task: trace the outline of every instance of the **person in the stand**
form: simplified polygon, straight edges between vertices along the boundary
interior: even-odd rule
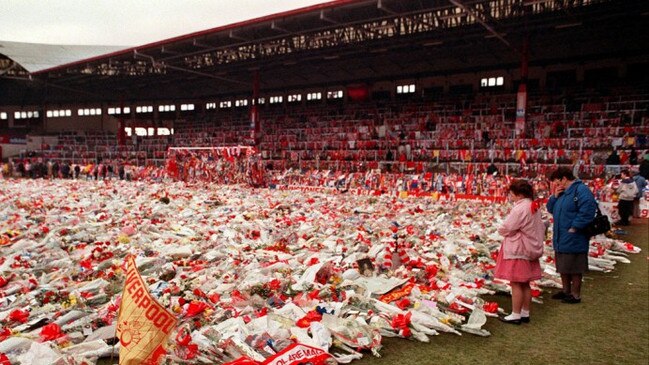
[[[114,174],[113,165],[114,165],[113,162],[111,162],[106,165],[106,174],[109,179],[113,178],[113,172]]]
[[[615,224],[625,226],[631,224],[629,219],[633,212],[633,202],[638,192],[638,188],[636,182],[632,179],[628,170],[621,170],[621,180],[616,192],[619,194],[618,207],[618,211],[621,219]]]
[[[75,180],[78,179],[81,171],[81,168],[79,164],[75,164],[74,167],[74,178]]]
[[[105,163],[99,165],[99,172],[102,178],[102,180],[106,180],[107,176],[107,164]]]
[[[46,178],[47,178],[47,167],[45,163],[41,161],[38,162],[40,163],[38,163],[40,167],[40,173],[39,177]]]
[[[52,163],[52,178],[56,179],[59,178],[59,174],[60,166],[57,160]]]
[[[118,170],[119,179],[122,180],[124,180],[125,176],[125,170],[124,163],[119,163]]]
[[[640,175],[646,179],[649,180],[649,150],[645,152],[643,159],[640,164],[639,169],[639,175]]]
[[[44,177],[51,179],[53,176],[53,165],[52,161],[47,161],[46,166],[46,174]]]
[[[2,164],[2,177],[6,179],[10,177],[10,163],[8,162]]]
[[[621,162],[620,157],[615,149],[611,152],[611,154],[607,157],[606,161],[606,165],[611,165],[615,166],[620,165]]]
[[[486,171],[488,175],[494,175],[498,173],[498,169],[493,162],[488,166]]]
[[[638,171],[632,178],[636,184],[638,191],[635,197],[633,204],[633,217],[640,217],[640,199],[641,199],[645,189],[647,186],[647,181]]]
[[[512,300],[512,309],[511,314],[501,319],[504,323],[517,324],[530,322],[531,291],[530,282],[541,279],[542,275],[539,259],[543,253],[546,227],[542,219],[539,204],[533,201],[534,193],[532,185],[524,180],[515,180],[509,187],[509,198],[513,204],[511,211],[498,231],[504,238],[498,256],[494,277],[501,279],[509,280],[511,288]]]
[[[553,295],[551,299],[558,299],[565,303],[575,304],[581,302],[581,286],[583,274],[588,271],[588,254],[590,237],[583,231],[594,219],[597,208],[597,203],[590,189],[579,180],[575,178],[571,170],[566,167],[559,167],[548,177],[551,183],[552,195],[547,202],[547,209],[553,216],[553,246],[555,253],[555,261],[556,269],[560,274],[562,282],[562,291]]]
[[[392,152],[393,151],[389,149],[386,154],[386,160],[385,169],[387,172],[391,172],[392,170],[392,163],[394,160],[394,156]]]
[[[33,173],[33,164],[28,160],[27,159],[24,165],[25,175],[25,176],[31,179],[34,178]]]
[[[638,155],[636,150],[634,149],[636,148],[631,148],[631,149],[628,156],[628,161],[629,165],[633,165],[634,166],[638,164]]]
[[[25,164],[23,161],[19,161],[17,164],[17,165],[16,169],[20,177],[25,177],[26,172],[25,168]]]
[[[483,130],[482,133],[482,139],[484,142],[485,146],[489,146],[491,141],[490,139],[490,135],[488,130]]]
[[[67,162],[63,162],[61,166],[61,174],[63,179],[69,179],[70,175],[70,164]]]

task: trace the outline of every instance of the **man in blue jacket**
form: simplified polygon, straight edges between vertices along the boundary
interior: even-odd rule
[[[555,262],[557,270],[560,273],[563,287],[562,291],[553,295],[552,299],[559,299],[566,303],[576,304],[581,302],[581,288],[582,276],[588,269],[589,236],[582,230],[592,222],[596,213],[597,203],[590,189],[579,180],[575,178],[570,168],[560,167],[551,174],[549,178],[552,185],[553,194],[548,200],[547,209],[553,216],[553,247],[555,251]]]

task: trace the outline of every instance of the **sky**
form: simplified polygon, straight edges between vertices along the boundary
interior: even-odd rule
[[[0,0],[0,41],[5,41],[73,45],[106,45],[135,46],[267,15],[321,3],[329,0],[78,0]]]

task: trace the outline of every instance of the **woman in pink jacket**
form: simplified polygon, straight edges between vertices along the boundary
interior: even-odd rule
[[[541,279],[542,275],[539,259],[542,255],[545,237],[545,225],[542,219],[539,204],[533,201],[533,187],[525,180],[515,180],[509,187],[509,196],[513,204],[511,211],[498,231],[504,238],[497,260],[497,265],[495,271],[495,277],[500,279],[509,280],[512,293],[512,313],[508,316],[500,319],[505,322],[513,324],[528,323],[531,300],[531,294],[530,281]]]

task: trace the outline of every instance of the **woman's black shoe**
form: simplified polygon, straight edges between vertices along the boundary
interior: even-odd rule
[[[524,323],[530,323],[530,318],[529,316],[527,317],[521,317],[521,322]]]
[[[519,325],[522,323],[522,319],[507,319],[503,317],[499,317],[500,321],[504,322],[505,323]]]

